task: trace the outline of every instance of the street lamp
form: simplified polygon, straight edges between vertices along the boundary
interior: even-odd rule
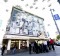
[[[54,18],[54,16],[52,12],[52,11],[56,11],[54,9],[50,9],[51,13],[52,16],[56,26],[57,30],[60,36],[60,32],[56,22]]]

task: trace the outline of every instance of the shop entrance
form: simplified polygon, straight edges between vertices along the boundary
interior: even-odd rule
[[[21,40],[20,48],[22,49],[26,49],[27,47],[27,41],[25,40]]]
[[[17,49],[19,49],[19,47],[20,47],[20,49],[26,49],[27,48],[27,40],[11,40],[11,48],[10,49],[13,47],[16,46]],[[19,43],[19,41],[21,42]],[[20,46],[19,45],[20,45]]]
[[[2,45],[6,45],[6,49],[7,48],[8,40],[9,39],[3,39]]]
[[[16,49],[19,49],[19,40],[11,40],[11,48],[10,49],[14,47],[15,45]]]

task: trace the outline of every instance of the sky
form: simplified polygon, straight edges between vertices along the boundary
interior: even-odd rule
[[[23,10],[29,12],[33,14],[41,17],[44,18],[44,23],[46,32],[50,32],[49,33],[50,36],[48,36],[53,38],[56,37],[57,32],[56,34],[57,30],[55,24],[52,17],[50,9],[54,9],[55,11],[54,10],[53,15],[57,13],[60,15],[60,4],[56,1],[58,0],[0,0],[0,25],[1,23],[0,28],[0,33],[1,31],[0,36],[2,41],[3,37],[4,33],[5,34],[6,27],[9,19],[11,15],[12,7],[14,6],[18,6]],[[59,29],[60,27],[59,23],[60,21],[60,20],[55,21],[57,22]],[[5,2],[6,1],[8,2]]]

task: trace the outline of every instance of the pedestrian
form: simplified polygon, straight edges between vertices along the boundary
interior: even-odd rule
[[[13,48],[13,54],[17,53],[16,52],[16,48],[17,50],[16,42]]]
[[[48,50],[51,50],[50,45],[50,41],[48,39],[47,42]]]
[[[48,52],[48,47],[47,49],[48,45],[47,47],[47,41],[44,41],[43,45],[44,43],[44,52]]]
[[[50,46],[51,46],[53,50],[55,50],[54,45],[54,40],[50,38]]]
[[[29,54],[31,54],[31,47],[32,49],[31,43],[29,43]]]
[[[34,41],[31,45],[32,46],[32,50],[34,53]]]
[[[34,42],[34,45],[35,53],[38,54],[38,43]]]
[[[1,51],[1,54],[3,56],[4,53],[6,48],[4,44],[1,49],[2,53]]]
[[[39,50],[41,54],[43,51],[42,43],[40,44],[39,45]]]
[[[13,53],[14,55],[16,51],[16,47],[13,47]]]

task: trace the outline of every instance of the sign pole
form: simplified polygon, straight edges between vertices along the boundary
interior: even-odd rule
[[[54,9],[50,9],[51,13],[52,16],[55,24],[58,32],[60,36],[60,32],[56,22],[54,19],[54,17],[52,11],[54,11]]]

